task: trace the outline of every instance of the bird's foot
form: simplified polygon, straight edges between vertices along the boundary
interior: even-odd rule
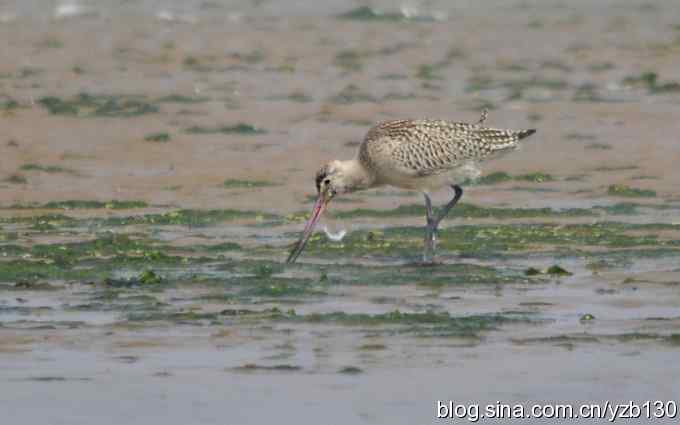
[[[424,242],[424,248],[422,260],[423,263],[432,263],[434,260],[435,251],[436,247],[436,227],[435,227],[429,223],[426,228],[426,232]]]
[[[419,267],[434,267],[439,266],[444,264],[444,263],[436,261],[433,259],[429,261],[422,260],[424,261],[417,262],[413,264],[414,266]]]

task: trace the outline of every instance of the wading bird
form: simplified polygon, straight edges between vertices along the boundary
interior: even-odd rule
[[[429,263],[433,262],[436,242],[436,232],[441,221],[462,196],[464,190],[457,184],[467,179],[478,177],[480,173],[477,167],[478,162],[495,154],[513,150],[518,147],[518,142],[534,133],[535,129],[517,131],[483,127],[487,114],[486,109],[476,123],[463,123],[440,120],[399,120],[380,123],[369,130],[360,146],[357,157],[346,161],[334,160],[323,166],[316,174],[315,182],[318,194],[311,216],[299,240],[290,253],[287,262],[294,263],[303,250],[328,204],[335,196],[385,185],[406,189],[423,191],[426,210],[426,223],[423,262]],[[429,193],[446,186],[452,187],[455,195],[442,209],[438,215],[434,214]]]

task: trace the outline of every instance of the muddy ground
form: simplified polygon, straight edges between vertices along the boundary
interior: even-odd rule
[[[437,399],[459,403],[512,403],[680,400],[680,189],[680,8],[664,1],[480,2],[328,2],[124,2],[1,2],[0,12],[0,411],[15,423],[93,424],[435,423]],[[437,267],[418,267],[424,223],[421,195],[387,187],[337,199],[325,224],[349,233],[340,243],[317,233],[296,266],[282,263],[312,207],[314,171],[328,159],[351,157],[369,126],[383,120],[418,116],[475,122],[486,107],[491,126],[539,129],[516,153],[484,163],[482,179],[466,183],[463,201],[442,226]],[[451,195],[443,191],[435,196],[440,204]]]

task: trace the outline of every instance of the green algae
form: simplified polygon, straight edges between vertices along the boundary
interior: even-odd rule
[[[132,312],[127,315],[127,322],[170,322],[179,324],[200,325],[204,324],[215,325],[223,325],[226,320],[245,320],[254,321],[277,320],[286,314],[277,308],[258,310],[238,309],[226,309],[219,312],[212,312],[208,313],[189,310],[155,310]]]
[[[22,255],[26,254],[30,251],[26,248],[15,244],[4,244],[0,246],[0,255],[4,257],[18,257]]]
[[[115,95],[106,95],[83,93],[67,100],[51,96],[41,98],[37,102],[47,109],[50,114],[57,115],[88,117],[105,117],[126,118],[160,112],[158,106],[145,100],[145,96]]]
[[[350,84],[345,87],[336,95],[330,98],[329,100],[334,103],[343,105],[356,103],[363,102],[374,103],[378,100],[373,96],[365,92],[356,85]]]
[[[549,208],[505,208],[483,207],[465,203],[459,204],[449,212],[448,217],[475,218],[493,218],[502,219],[523,218],[546,217],[585,217],[595,215],[593,211],[589,209],[572,209],[556,210]],[[379,210],[362,208],[345,211],[339,211],[334,214],[337,218],[346,219],[360,217],[382,218],[397,217],[425,216],[425,206],[418,204],[409,204],[407,205],[402,205],[394,209],[386,210]]]
[[[36,230],[43,228],[47,230],[58,227],[71,226],[77,221],[72,218],[61,214],[44,214],[46,215],[30,216],[26,217],[22,216],[5,218],[0,218],[0,223],[10,223],[27,225]]]
[[[22,280],[17,282],[11,286],[3,285],[2,288],[5,289],[17,291],[57,291],[63,289],[63,287],[56,286],[46,282],[33,281],[27,280]]]
[[[538,19],[532,19],[527,23],[527,27],[531,28],[532,29],[540,29],[544,27],[544,23],[542,20]]]
[[[355,264],[350,268],[340,265],[327,265],[313,268],[319,273],[319,278],[315,280],[310,278],[301,279],[284,277],[283,272],[292,269],[309,268],[303,264],[284,267],[276,263],[256,262],[247,265],[240,262],[227,271],[237,277],[225,279],[232,286],[243,290],[237,294],[241,296],[248,295],[248,290],[262,285],[274,287],[276,296],[281,288],[289,294],[297,292],[304,296],[324,296],[329,289],[339,285],[380,286],[418,285],[437,288],[447,286],[510,284],[528,281],[521,273],[513,269],[503,268],[463,263],[440,265],[436,267],[425,267],[417,265],[365,266]],[[257,267],[276,267],[270,275],[258,275],[256,271]]]
[[[162,143],[167,142],[171,140],[171,137],[169,133],[165,132],[157,132],[155,133],[151,133],[147,135],[144,137],[144,141],[151,142],[155,142]]]
[[[188,96],[177,94],[171,94],[158,99],[157,102],[162,103],[172,103],[191,104],[207,102],[211,99],[207,97],[195,96]]]
[[[93,222],[104,225],[112,226],[133,225],[175,225],[198,226],[205,226],[214,225],[230,221],[236,220],[253,218],[258,219],[274,219],[278,217],[271,214],[259,212],[227,209],[201,210],[183,209],[157,214],[150,214],[134,216],[120,217],[112,217],[101,219],[93,220]]]
[[[590,143],[586,145],[585,146],[586,149],[597,150],[609,150],[613,149],[611,145],[604,143]]]
[[[604,172],[628,171],[638,169],[638,166],[632,165],[622,165],[618,166],[600,166],[596,168],[593,169],[593,171]]]
[[[44,306],[12,306],[0,305],[0,313],[13,313],[25,316],[36,314],[41,314],[56,310],[52,307]]]
[[[580,174],[576,175],[572,175],[565,178],[564,177],[564,181],[569,182],[579,182],[586,181],[589,176],[586,174]]]
[[[556,180],[554,177],[549,174],[541,172],[533,172],[535,173],[530,173],[522,175],[516,176],[513,178],[516,180],[523,181],[527,181],[535,183],[539,183],[548,182]]]
[[[629,197],[656,197],[657,193],[653,190],[649,190],[634,188],[621,184],[609,185],[607,192],[609,196]]]
[[[525,72],[529,70],[527,66],[525,64],[521,63],[503,63],[498,65],[498,69],[509,72]]]
[[[357,348],[357,350],[362,351],[379,351],[386,350],[387,346],[383,344],[363,344]]]
[[[570,276],[574,274],[570,272],[558,265],[554,265],[550,267],[546,270],[546,274],[553,276]]]
[[[538,122],[542,120],[543,119],[543,115],[536,113],[531,113],[527,115],[527,119],[532,122]]]
[[[559,192],[559,190],[553,188],[535,187],[513,186],[508,189],[508,190],[513,191],[523,191],[533,193],[554,193]]]
[[[92,378],[77,378],[57,376],[36,376],[34,377],[30,377],[23,379],[26,381],[32,381],[45,383],[56,382],[64,382],[68,381],[79,382],[87,382],[92,381]]]
[[[391,92],[382,97],[382,101],[385,102],[395,101],[412,100],[416,99],[420,96],[419,95],[414,93],[405,93],[395,92]]]
[[[555,181],[556,178],[549,174],[542,172],[534,172],[521,175],[513,176],[505,172],[496,172],[480,177],[471,182],[478,185],[489,185],[503,183],[510,181],[522,181],[536,183],[541,183]]]
[[[660,82],[658,74],[655,72],[649,71],[638,75],[625,77],[622,82],[623,85],[629,87],[646,89],[649,94],[674,93],[680,92],[680,83],[676,82]]]
[[[338,370],[339,375],[340,374],[351,375],[357,375],[365,372],[361,369],[361,368],[353,366],[345,366]]]
[[[129,286],[151,283],[160,279],[164,283],[168,283],[165,277],[161,277],[155,269],[162,266],[165,274],[170,271],[176,275],[182,275],[185,267],[203,265],[212,259],[199,256],[183,257],[171,254],[180,249],[151,243],[141,239],[134,239],[127,235],[109,233],[101,234],[95,239],[68,243],[38,244],[10,253],[9,257],[22,258],[3,262],[0,268],[0,281],[22,281],[55,280],[102,281],[109,285]],[[137,273],[136,277],[119,279],[111,277],[123,269]]]
[[[275,274],[283,272],[284,268],[282,264],[265,261],[252,261],[244,260],[246,261],[241,261],[236,265],[239,272],[246,275],[253,275],[260,278],[267,278]]]
[[[595,320],[595,316],[589,313],[588,313],[581,315],[581,317],[579,319],[580,322],[589,322]]]
[[[17,109],[21,107],[20,106],[19,102],[18,102],[12,98],[4,96],[0,96],[0,111],[12,111]]]
[[[247,189],[276,186],[275,183],[263,180],[252,180],[232,179],[228,179],[223,182],[223,187],[229,189]]]
[[[570,133],[566,134],[565,138],[568,140],[581,141],[592,141],[597,139],[597,136],[590,134],[575,132]]]
[[[404,80],[409,78],[408,76],[404,74],[391,73],[387,73],[379,76],[378,77],[379,79],[388,80]]]
[[[36,171],[50,173],[58,173],[75,174],[74,170],[69,169],[59,166],[50,165],[48,166],[32,163],[26,163],[19,168],[23,171]]]
[[[608,214],[615,215],[634,215],[639,213],[639,209],[642,205],[631,203],[618,203],[613,205],[607,206],[595,206],[596,209],[601,210]]]
[[[146,208],[149,206],[146,202],[137,200],[110,200],[104,202],[103,208],[109,209],[120,210],[142,208]],[[74,207],[70,201],[65,201],[68,202],[67,208],[77,208],[79,207]],[[51,205],[49,203],[45,205]]]
[[[595,62],[597,63],[590,64],[588,67],[589,71],[596,73],[608,71],[612,70],[616,68],[616,66],[610,62]]]
[[[488,185],[501,183],[513,180],[512,176],[505,172],[496,172],[480,177],[474,181],[475,183],[481,185]]]
[[[190,249],[193,251],[212,253],[218,252],[233,251],[239,251],[243,249],[239,244],[232,242],[224,242],[219,244],[207,245],[193,245]]]
[[[149,206],[146,202],[133,200],[128,201],[120,200],[101,201],[89,200],[67,200],[63,201],[51,201],[44,204],[15,204],[7,208],[10,209],[61,209],[65,210],[88,209],[107,209],[120,210],[142,208],[146,208]]]
[[[129,296],[130,293],[138,293],[145,289],[139,281],[127,280],[116,281],[108,279],[104,283],[104,290],[99,286],[94,288],[95,294],[87,302],[76,304],[66,304],[62,306],[64,311],[75,312],[118,312],[123,313],[151,311],[165,308],[169,305],[157,301],[156,297],[150,295],[144,294]]]
[[[559,335],[544,337],[521,338],[513,339],[512,343],[519,345],[548,344],[551,345],[562,346],[566,348],[573,349],[578,344],[588,343],[589,344],[602,342],[598,336],[585,334],[576,334],[574,335]]]
[[[365,21],[399,21],[403,19],[403,15],[395,13],[386,14],[378,11],[368,6],[361,6],[336,16],[341,19]]]
[[[419,265],[362,266],[354,265],[350,268],[330,265],[323,266],[319,283],[331,287],[339,285],[379,286],[391,286],[414,285],[436,289],[449,286],[468,286],[509,284],[530,282],[529,280],[516,270],[507,268],[501,268],[460,262],[453,264],[442,264],[435,267],[427,267]],[[326,286],[320,286],[321,291]]]
[[[568,334],[545,337],[516,339],[512,342],[522,345],[533,344],[546,344],[564,346],[571,349],[580,344],[605,343],[643,343],[656,342],[662,344],[667,344],[673,346],[677,345],[678,334],[665,335],[653,333],[632,332],[617,334]],[[592,315],[586,314],[581,317],[590,317],[581,323],[586,323],[595,318]]]
[[[440,80],[444,78],[438,74],[439,71],[442,66],[441,64],[423,64],[418,67],[416,74],[416,78],[424,80]]]
[[[127,235],[108,232],[100,235],[95,239],[83,241],[60,244],[37,244],[33,245],[30,251],[33,257],[43,259],[47,259],[57,264],[66,265],[71,265],[86,258],[97,258],[121,256],[139,256],[148,259],[158,260],[164,258],[165,254],[153,246],[142,240],[134,239]]]
[[[406,283],[410,282],[424,287],[437,288],[449,286],[493,285],[523,283],[528,281],[523,276],[510,269],[500,269],[489,266],[484,266],[472,264],[455,264],[438,267],[431,271],[421,270],[410,270],[407,272],[402,271],[405,276],[395,276],[390,273],[386,276],[384,276],[383,281],[389,280],[390,281]]]
[[[186,129],[184,133],[201,135],[206,134],[227,134],[252,135],[267,134],[266,130],[247,123],[238,123],[233,125],[226,125],[214,127],[193,126]]]
[[[18,233],[16,232],[10,232],[4,231],[1,227],[0,230],[0,242],[16,241],[18,238]],[[7,246],[5,245],[0,245],[1,246]]]
[[[161,321],[166,322],[172,322],[177,324],[198,325],[222,325],[224,318],[218,313],[203,313],[195,311],[184,311],[174,312],[156,311],[150,310],[152,311],[131,312],[127,317],[128,322],[157,322]]]
[[[155,273],[153,270],[146,270],[141,273],[138,279],[141,285],[155,285],[159,284],[163,282],[163,278]]]
[[[666,248],[674,252],[677,242],[659,239],[655,231],[666,230],[680,231],[680,226],[660,223],[652,224],[633,224],[610,222],[603,222],[592,224],[522,224],[500,225],[459,225],[439,230],[439,248],[442,252],[453,251],[464,253],[470,256],[491,256],[550,248],[563,248],[607,247],[611,249],[618,248],[653,247]],[[397,227],[384,229],[381,233],[359,231],[350,233],[340,242],[332,242],[323,235],[314,235],[310,240],[307,251],[311,255],[329,256],[335,258],[340,253],[347,255],[413,255],[422,249],[423,228],[417,227]]]
[[[283,95],[271,96],[267,98],[267,100],[280,101],[284,100],[293,102],[298,103],[307,103],[311,102],[315,99],[301,91],[295,91],[287,95]]]
[[[46,71],[45,70],[40,68],[25,66],[26,67],[22,67],[16,75],[17,78],[21,79],[34,77],[42,74]]]
[[[594,265],[596,271],[598,266],[604,265],[608,268],[629,268],[637,261],[643,259],[656,259],[664,257],[676,257],[680,255],[680,250],[677,249],[678,241],[665,243],[664,246],[657,248],[649,246],[637,248],[629,248],[617,250],[609,250],[602,252],[585,252],[582,250],[577,250],[568,255],[577,256],[581,256],[585,255],[589,257],[590,264]],[[566,252],[563,257],[567,257]]]
[[[242,288],[238,293],[238,297],[254,297],[270,299],[272,298],[279,299],[283,298],[296,299],[302,297],[327,295],[324,288],[307,279],[296,279],[273,277],[255,277],[238,279],[237,284]]]
[[[434,21],[432,17],[417,15],[419,16],[409,16],[400,12],[383,12],[368,6],[360,6],[356,8],[335,16],[339,19],[368,22],[405,22],[409,21],[424,22],[429,22]]]
[[[412,313],[395,310],[386,313],[376,314],[338,312],[324,313],[312,313],[304,315],[282,315],[279,320],[297,323],[315,324],[320,325],[329,324],[363,328],[375,332],[381,331],[386,333],[412,335],[420,337],[471,337],[478,338],[481,332],[496,330],[503,324],[512,323],[531,323],[535,321],[531,314],[522,312],[514,313],[483,314],[463,316],[453,316],[446,312],[432,312]]]
[[[668,343],[669,343],[673,346],[680,346],[680,333],[676,333],[672,334],[667,337]]]
[[[362,59],[363,55],[359,52],[355,50],[341,50],[336,56],[334,60],[334,65],[342,69],[347,72],[353,72],[360,71],[363,67]]]
[[[585,83],[578,86],[574,92],[571,99],[574,102],[604,103],[609,102],[615,102],[620,101],[615,98],[605,96],[603,93],[604,90],[593,83]]]
[[[241,366],[236,367],[229,369],[237,372],[256,372],[260,371],[275,372],[295,372],[303,370],[301,366],[284,364],[269,366],[261,365],[252,363],[248,363]]]
[[[4,179],[4,181],[5,181],[12,184],[26,184],[29,182],[28,181],[25,176],[24,176],[20,174],[13,174]]]
[[[43,40],[38,43],[37,42],[37,47],[41,48],[56,49],[63,48],[65,43],[61,40],[53,36],[48,36],[50,37],[47,37]]]
[[[544,274],[542,271],[536,268],[532,267],[526,269],[525,272],[524,272],[526,276],[536,276]]]
[[[31,260],[22,260],[3,261],[0,270],[0,282],[13,282],[26,280],[28,281],[51,280],[85,280],[91,277],[92,273],[85,270],[77,270],[59,265],[49,261]]]
[[[642,225],[608,222],[591,224],[529,224],[485,226],[456,226],[443,231],[441,237],[443,246],[447,246],[451,248],[468,246],[472,248],[495,247],[510,250],[535,248],[545,245],[580,246],[605,246],[613,248],[620,247],[651,246],[663,244],[658,238],[656,234],[631,235],[626,232],[641,231],[652,231],[664,229],[672,229],[679,230],[680,226],[666,225]],[[472,243],[465,242],[470,239]]]
[[[194,56],[189,55],[184,58],[182,62],[183,66],[197,72],[208,72],[214,69],[203,62],[205,61]]]

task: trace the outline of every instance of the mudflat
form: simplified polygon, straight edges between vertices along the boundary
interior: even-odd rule
[[[680,266],[680,144],[680,8],[663,1],[484,2],[464,4],[435,0],[421,6],[371,1],[371,6],[330,0],[319,2],[214,1],[210,2],[103,2],[4,2],[0,10],[0,411],[15,423],[97,424],[437,423],[437,400],[463,404],[675,400],[680,404]],[[324,224],[349,231],[341,242],[316,234],[297,265],[282,263],[303,225],[315,196],[314,173],[326,160],[352,157],[365,132],[375,123],[390,119],[427,117],[474,122],[486,108],[490,127],[539,129],[517,152],[484,163],[482,178],[465,184],[464,199],[441,225],[438,266],[417,266],[422,247],[424,211],[420,194],[385,187],[336,199]],[[451,195],[443,191],[434,195],[441,204]]]

